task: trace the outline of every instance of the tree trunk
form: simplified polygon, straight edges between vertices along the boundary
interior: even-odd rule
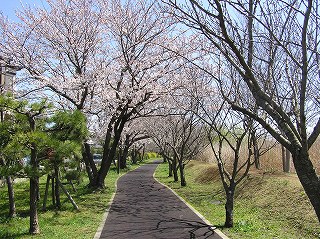
[[[258,144],[255,132],[252,132],[252,136],[254,156],[254,161],[255,167],[256,169],[260,169],[261,168],[260,157],[259,147]]]
[[[130,144],[130,134],[126,134],[126,138],[124,144],[124,148],[122,153],[121,162],[120,168],[123,169],[124,169],[128,166],[126,164],[127,162],[127,158],[129,153],[129,149],[132,144]]]
[[[169,173],[168,177],[172,177],[173,175],[173,170],[172,163],[169,159],[167,160],[169,169]]]
[[[84,141],[84,146],[85,154],[87,158],[89,164],[92,171],[93,176],[94,178],[97,174],[97,168],[94,162],[92,153],[91,152],[91,148],[89,144],[85,142]]]
[[[14,217],[16,215],[16,211],[15,202],[14,193],[13,184],[11,176],[7,176],[6,179],[8,191],[9,203],[9,217]]]
[[[40,201],[40,190],[39,186],[40,184],[40,180],[38,176],[37,179],[37,186],[38,184],[37,191],[37,201]],[[39,171],[39,166],[37,162],[37,167]]]
[[[60,195],[59,186],[58,180],[59,178],[59,170],[57,165],[54,165],[54,172],[55,184],[55,188],[54,193],[55,191],[55,203],[56,201],[55,207],[58,209],[62,208],[61,207]]]
[[[178,171],[176,159],[173,159],[172,164],[172,170],[174,178],[174,182],[178,182],[179,178],[178,177],[177,169]]]
[[[261,169],[260,157],[258,156],[257,158],[255,154],[255,160],[254,158],[255,162],[254,160],[255,168],[257,169]]]
[[[116,148],[119,141],[118,137],[115,137],[108,155],[104,156],[103,154],[103,157],[100,170],[98,171],[98,175],[95,182],[94,186],[97,188],[105,188],[105,186],[104,182],[111,165],[112,162],[116,154]]]
[[[9,212],[8,216],[10,217],[14,217],[16,214],[15,202],[14,193],[12,178],[11,176],[6,176],[5,178],[6,180],[8,193],[9,203]],[[1,166],[5,166],[5,162],[2,157],[1,159],[0,157],[0,164]]]
[[[184,166],[182,162],[179,162],[180,179],[181,185],[182,186],[186,186],[186,183],[184,171]]]
[[[117,160],[117,174],[120,174],[121,160],[122,154],[121,150],[122,151],[120,148],[118,154],[116,154]]]
[[[53,176],[51,176],[51,185],[52,189],[51,193],[52,201],[53,206],[55,206],[56,202],[55,201],[55,180]]]
[[[29,233],[32,234],[38,234],[40,233],[40,229],[38,220],[37,201],[39,184],[38,186],[39,179],[38,181],[38,176],[32,175],[31,174],[30,181],[30,224]],[[30,163],[32,168],[35,173],[38,169],[37,164],[37,147],[35,143],[31,143],[32,149],[31,147],[31,152]],[[30,125],[33,131],[35,128],[35,124],[31,124],[35,122],[31,121]]]
[[[90,166],[90,164],[88,160],[87,156],[83,150],[82,154],[83,160],[85,164],[86,171],[89,179],[89,184],[92,184],[93,182],[93,177],[92,170]]]
[[[127,162],[127,158],[129,150],[129,146],[126,145],[122,153],[120,163],[120,169],[125,169],[127,167],[126,162]]]
[[[46,211],[46,206],[48,195],[50,183],[51,178],[50,175],[47,175],[46,185],[45,189],[44,198],[43,202],[42,211]]]
[[[289,173],[290,171],[290,163],[291,155],[290,151],[283,146],[282,147],[282,160],[283,168],[283,172]]]
[[[312,163],[309,157],[308,152],[307,150],[300,149],[296,149],[296,151],[292,152],[293,161],[296,171],[296,172],[303,187],[315,211],[318,218],[319,223],[320,221],[320,181],[316,173]]]
[[[132,163],[133,164],[137,164],[137,160],[138,162],[137,157],[138,155],[137,150],[134,145],[131,153]]]
[[[105,163],[100,165],[102,166],[101,167],[99,171],[93,186],[96,188],[105,188],[105,184],[104,182],[111,165],[113,158],[115,155],[116,151],[115,149],[111,149],[109,156],[105,159]]]
[[[110,158],[109,156],[112,146],[112,144],[110,147],[111,142],[112,130],[113,129],[111,124],[109,124],[104,143],[103,150],[103,156],[102,158],[100,170],[98,171],[97,175],[93,180],[93,181],[90,185],[91,187],[96,188],[103,188],[105,187],[104,183],[104,179],[102,174],[107,174],[107,172],[102,172],[104,169],[104,171],[108,171],[111,165],[111,164],[114,160],[114,158]]]
[[[233,189],[229,187],[227,192],[226,193],[226,199],[225,210],[226,214],[225,223],[225,227],[229,228],[233,227],[233,219],[234,201],[234,189]]]
[[[162,155],[163,161],[163,163],[166,163],[167,162],[167,158],[166,157]]]
[[[285,172],[285,152],[286,148],[282,145],[281,146],[281,152],[282,162],[283,172]]]
[[[286,169],[283,171],[289,173],[290,172],[290,168],[291,154],[289,150],[287,148],[286,151],[286,156],[285,167],[284,169]]]
[[[145,157],[145,145],[143,145],[143,148],[141,156],[141,161],[143,161]]]
[[[116,155],[116,150],[119,143],[122,131],[127,120],[126,118],[122,118],[124,119],[119,119],[119,120],[116,125],[114,131],[114,136],[110,149],[111,136],[111,132],[110,130],[107,134],[104,146],[103,158],[102,159],[101,166],[94,183],[93,187],[98,188],[105,188],[105,186],[104,182],[113,160]]]
[[[95,165],[93,161],[93,157],[91,153],[90,145],[84,142],[82,148],[82,154],[83,160],[85,164],[86,171],[89,179],[89,185],[91,185],[94,183],[94,179],[97,175],[97,170]],[[95,171],[95,175],[94,173]]]
[[[38,188],[37,182],[37,178],[35,177],[31,177],[30,180],[30,224],[29,233],[32,234],[39,234],[40,232],[39,224],[38,220],[37,203],[37,186]]]

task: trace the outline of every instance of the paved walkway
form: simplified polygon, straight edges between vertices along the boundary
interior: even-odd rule
[[[221,237],[212,230],[210,225],[205,223],[188,207],[175,195],[170,190],[159,183],[152,177],[157,164],[153,163],[144,165],[137,169],[126,174],[119,179],[117,185],[118,186],[116,195],[112,204],[107,218],[101,233],[100,238],[107,239],[151,239],[155,238],[160,239],[171,239],[204,238],[217,239]]]

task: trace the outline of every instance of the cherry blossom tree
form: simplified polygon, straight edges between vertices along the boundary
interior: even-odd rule
[[[201,121],[192,110],[195,108],[194,101],[187,98],[181,91],[181,85],[177,81],[176,88],[167,95],[168,96],[161,99],[164,100],[169,100],[171,103],[169,108],[158,110],[155,117],[152,118],[147,121],[146,126],[147,132],[150,137],[158,147],[161,154],[169,164],[169,175],[173,174],[175,181],[178,181],[178,171],[179,169],[181,186],[186,186],[186,183],[184,171],[185,166],[188,162],[196,157],[208,144],[204,126]]]
[[[220,177],[226,196],[225,210],[226,208],[225,227],[233,227],[235,192],[237,188],[246,178],[252,165],[259,165],[259,157],[272,148],[273,144],[267,144],[266,138],[271,136],[265,132],[259,124],[249,117],[231,109],[221,93],[221,85],[216,81],[206,72],[192,63],[184,64],[183,70],[180,74],[181,80],[172,96],[174,103],[176,109],[182,109],[186,112],[193,114],[196,119],[202,121],[207,132],[207,136],[219,169]],[[245,93],[238,91],[236,99],[238,105],[249,106],[248,102],[250,100]],[[224,90],[224,94],[229,95],[233,93],[235,87],[230,87]],[[219,66],[216,66],[216,72],[219,73]],[[198,58],[197,63],[201,63]],[[239,89],[240,85],[235,88]]]
[[[208,126],[209,124],[208,135],[211,145],[219,170],[221,181],[226,195],[225,212],[225,227],[233,227],[234,213],[234,198],[236,189],[247,176],[251,167],[256,161],[257,154],[255,150],[255,137],[254,120],[244,116],[238,112],[234,111],[229,107],[224,107],[225,102],[223,102],[219,109],[206,118]],[[227,156],[224,152],[229,152]],[[207,120],[211,119],[211,121],[207,121]]]
[[[45,98],[53,97],[56,104],[69,108],[75,108],[85,112],[89,109],[86,106],[98,83],[96,80],[97,76],[96,65],[100,64],[102,55],[98,50],[99,49],[106,51],[107,47],[102,40],[102,31],[100,27],[101,15],[98,6],[92,1],[83,0],[79,1],[49,0],[46,3],[46,8],[36,8],[25,6],[18,16],[20,19],[20,23],[13,23],[9,22],[4,18],[1,19],[0,27],[3,38],[0,44],[0,54],[8,57],[23,69],[24,73],[20,79],[20,95],[25,96],[33,92]],[[84,157],[90,179],[91,167],[94,167],[94,163],[89,161],[90,157]],[[85,142],[84,149],[90,147]],[[43,95],[40,90],[46,90]],[[34,93],[31,98],[35,98]],[[48,94],[49,89],[52,93]]]
[[[146,130],[148,134],[153,141],[157,148],[157,149],[162,157],[163,157],[164,161],[168,163],[168,175],[169,177],[173,176],[176,183],[179,179],[178,175],[178,171],[177,164],[178,166],[177,159],[172,150],[168,145],[168,141],[172,141],[169,137],[171,129],[168,127],[167,122],[162,116],[157,116],[159,117],[148,118],[148,119],[145,123]]]
[[[16,63],[27,71],[31,84],[39,87],[47,87],[66,99],[79,109],[84,109],[86,98],[90,96],[95,84],[95,65],[98,60],[98,56],[97,47],[102,47],[99,25],[100,17],[99,10],[95,8],[92,1],[83,0],[79,1],[47,0],[48,9],[26,7],[18,14],[21,22],[15,23],[1,22],[2,33],[5,39],[1,43],[1,54],[11,57]]]
[[[185,166],[189,161],[193,159],[208,145],[205,132],[200,120],[194,115],[185,112],[185,113],[178,115],[169,115],[165,117],[156,117],[153,122],[150,131],[150,136],[158,147],[162,155],[169,163],[169,172],[171,177],[171,171],[174,176],[174,180],[178,182],[178,169],[180,174],[180,180],[181,186],[186,186],[187,184],[184,171]]]
[[[119,150],[120,152],[118,160],[119,160],[119,168],[122,169],[126,168],[127,156],[128,158],[130,147],[133,152],[136,148],[140,147],[136,144],[141,144],[140,148],[141,147],[143,147],[146,142],[144,141],[149,140],[149,137],[146,132],[144,123],[145,123],[143,119],[139,118],[134,120],[129,121],[123,131],[122,137],[120,141]],[[132,157],[132,163],[136,163],[134,159]]]
[[[208,44],[199,43],[203,51],[212,56],[211,64],[219,64],[223,65],[221,72],[217,74],[204,66],[199,66],[220,83],[222,91],[231,87],[235,91],[230,95],[224,94],[224,97],[234,109],[256,120],[279,142],[291,152],[296,171],[302,185],[320,221],[320,181],[309,156],[308,151],[320,134],[319,105],[319,66],[319,46],[318,1],[257,1],[253,0],[232,2],[228,1],[201,1],[191,0],[182,5],[176,1],[165,1],[167,9],[181,22],[203,36],[203,41]],[[246,92],[250,105],[240,105],[236,99],[239,91]],[[241,82],[241,84],[232,84],[236,82]],[[307,129],[311,129],[309,134]]]
[[[158,100],[163,90],[162,83],[166,81],[166,74],[171,71],[171,66],[175,59],[171,52],[164,49],[162,46],[166,41],[168,44],[173,41],[168,37],[171,30],[170,19],[163,16],[158,7],[157,2],[133,1],[116,1],[116,0],[107,5],[103,4],[103,15],[105,16],[104,27],[109,30],[108,37],[110,41],[110,56],[112,59],[107,67],[100,68],[100,85],[91,101],[92,111],[100,119],[102,127],[105,133],[104,142],[104,151],[100,170],[97,173],[94,184],[95,187],[104,187],[104,181],[113,160],[116,154],[116,150],[126,124],[131,120],[138,117],[145,116],[153,112],[154,102]]]

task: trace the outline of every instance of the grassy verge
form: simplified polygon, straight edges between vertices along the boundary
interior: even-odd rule
[[[81,184],[76,186],[77,192],[72,192],[72,187],[66,186],[79,207],[80,211],[75,211],[65,195],[61,192],[61,197],[62,209],[58,211],[51,206],[51,197],[49,196],[47,204],[47,211],[43,213],[40,209],[42,204],[42,198],[40,199],[39,208],[39,219],[41,234],[33,237],[34,239],[43,238],[49,239],[52,238],[76,239],[88,238],[92,239],[97,229],[101,222],[104,213],[113,193],[115,192],[115,183],[119,176],[113,167],[108,174],[106,181],[106,189],[99,191],[92,191],[87,188],[88,181],[84,180]],[[6,187],[0,188],[0,238],[19,238],[24,239],[32,236],[28,235],[29,223],[28,211],[29,209],[28,203],[29,191],[29,182],[25,181],[14,185],[15,192],[16,204],[18,216],[12,219],[7,219],[8,207]],[[45,182],[46,178],[42,177],[40,181],[40,192],[42,196],[45,189]],[[121,175],[130,170],[137,168],[138,165],[128,167],[128,170],[122,172]]]
[[[308,200],[296,176],[292,174],[264,174],[261,172],[253,172],[248,178],[239,188],[236,193],[234,217],[235,221],[235,228],[227,229],[222,228],[223,233],[231,238],[240,239],[285,239],[304,238],[308,239],[320,238],[320,226]],[[216,167],[210,164],[193,161],[186,166],[186,171],[187,187],[180,187],[180,183],[175,183],[172,178],[167,178],[167,165],[163,164],[158,167],[156,171],[156,178],[170,187],[195,208],[213,224],[220,227],[224,224],[224,192],[221,185]]]

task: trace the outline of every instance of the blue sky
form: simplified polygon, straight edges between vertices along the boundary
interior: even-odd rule
[[[4,13],[4,15],[8,16],[10,20],[17,20],[17,18],[15,16],[15,10],[20,9],[21,9],[21,3],[25,4],[38,6],[42,6],[42,2],[44,2],[44,0],[0,0],[0,11]]]

